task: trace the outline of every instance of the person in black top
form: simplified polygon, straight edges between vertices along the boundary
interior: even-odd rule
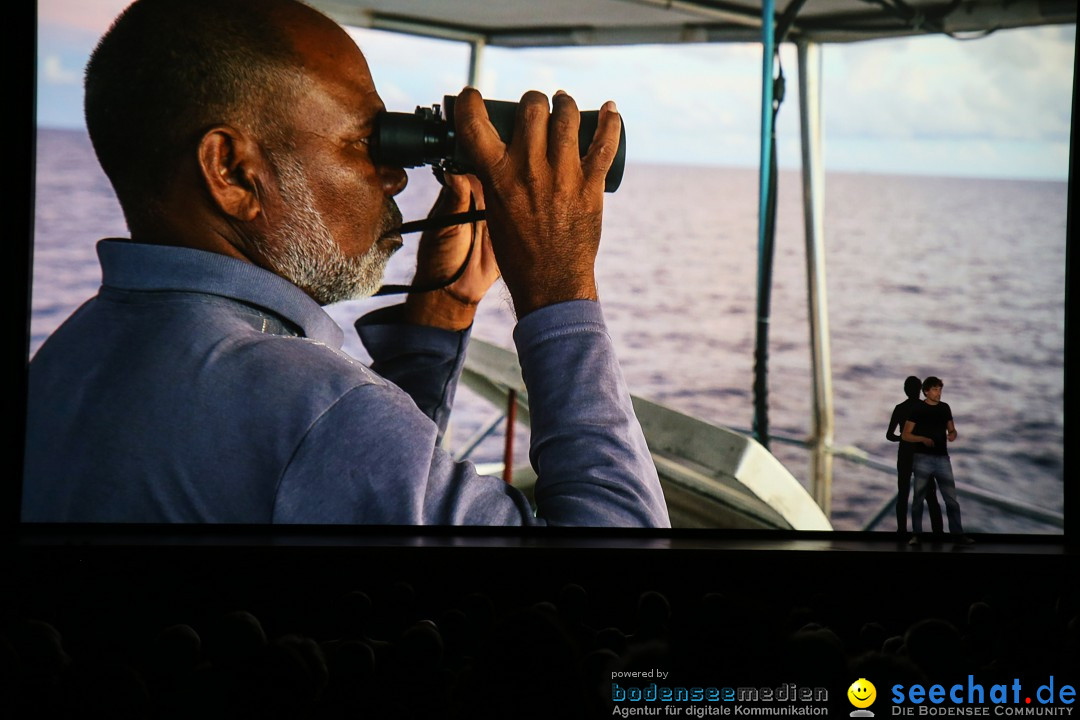
[[[903,534],[907,533],[907,511],[913,466],[914,450],[918,444],[902,441],[900,432],[916,407],[923,404],[920,399],[921,382],[918,377],[910,376],[904,382],[904,390],[908,399],[895,406],[887,429],[886,437],[889,441],[898,443],[897,466],[898,490],[896,502],[896,512],[897,532]],[[941,509],[937,499],[936,485],[932,477],[927,487],[926,500],[932,531],[939,535],[943,530],[943,525]]]
[[[922,532],[922,505],[931,477],[936,480],[945,503],[950,533],[957,536],[965,543],[972,541],[963,534],[961,516],[953,474],[946,444],[958,439],[950,406],[940,400],[944,384],[939,378],[931,376],[923,380],[922,388],[925,398],[924,402],[915,407],[909,419],[905,421],[901,438],[905,441],[915,443],[913,464],[915,484],[912,512],[913,542],[917,542],[918,535]]]

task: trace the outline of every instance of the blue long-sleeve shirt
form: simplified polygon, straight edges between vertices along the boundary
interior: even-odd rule
[[[540,309],[523,318],[514,331],[532,416],[531,460],[538,471],[535,517],[522,493],[497,478],[479,476],[470,463],[457,463],[439,447],[463,361],[469,334],[398,323],[395,308],[379,310],[358,321],[357,328],[374,361],[370,368],[341,351],[342,331],[312,298],[281,277],[243,261],[197,250],[108,240],[97,246],[103,272],[103,287],[47,340],[31,362],[22,520],[26,522],[346,523],[515,525],[522,524],[652,527],[669,525],[665,502],[597,303],[580,300]]]

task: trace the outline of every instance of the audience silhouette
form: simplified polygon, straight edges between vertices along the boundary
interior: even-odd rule
[[[0,638],[0,662],[15,717],[200,718],[581,718],[611,716],[613,673],[661,668],[685,684],[788,682],[829,689],[831,707],[845,714],[843,689],[855,677],[872,677],[879,688],[930,680],[942,683],[974,673],[986,678],[1009,678],[1027,673],[1062,675],[1077,668],[1077,597],[1067,590],[1041,594],[1039,602],[1024,602],[1015,595],[973,592],[956,608],[928,616],[903,601],[856,602],[842,592],[794,592],[787,598],[712,592],[676,600],[656,589],[639,593],[634,608],[595,606],[586,585],[570,583],[505,606],[484,591],[429,598],[404,581],[322,600],[324,611],[306,618],[291,610],[227,611],[205,619],[202,624],[167,624],[141,637],[135,629],[116,626],[106,633],[83,634],[77,648],[68,648],[60,627],[38,619],[9,619]]]

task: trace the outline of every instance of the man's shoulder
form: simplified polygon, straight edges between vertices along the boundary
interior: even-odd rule
[[[253,365],[268,374],[277,373],[284,390],[308,392],[312,389],[303,386],[314,385],[320,394],[340,395],[360,385],[390,386],[388,382],[364,363],[341,350],[314,339],[296,336],[274,335],[254,335],[238,341],[233,351],[235,364],[241,368]]]
[[[330,343],[292,332],[287,323],[269,313],[257,309],[240,308],[228,319],[219,318],[217,327],[209,329],[212,337],[203,339],[206,351],[206,368],[226,378],[231,376],[251,379],[267,390],[270,395],[280,397],[315,395],[327,403],[360,385],[387,386],[388,382],[362,362]]]
[[[304,336],[294,324],[264,308],[217,295],[189,292],[103,292],[59,328],[34,358],[39,372],[62,373],[90,357],[105,367],[125,367],[128,373],[146,377],[172,377],[174,382],[189,382],[196,387],[229,389],[243,384],[259,391],[258,395],[283,400],[291,396],[317,395],[321,402],[331,401],[359,385],[387,385],[386,381],[368,367],[330,343]]]
[[[909,414],[919,406],[923,404],[922,401],[909,398],[895,406],[894,411],[899,414]]]

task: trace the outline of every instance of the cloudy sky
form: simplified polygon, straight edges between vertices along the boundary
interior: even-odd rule
[[[826,46],[823,55],[826,168],[831,170],[1048,179],[1067,179],[1075,25],[998,32],[980,40],[962,41],[933,37]],[[487,98],[514,99],[531,87],[551,94],[560,87],[573,94],[582,108],[595,108],[608,98],[616,100],[627,125],[630,162],[757,166],[761,54],[756,45],[685,45],[529,50],[487,49],[480,86]],[[38,123],[45,127],[82,128],[81,74],[93,45],[128,0],[39,0]],[[468,48],[459,43],[413,38],[385,32],[355,30],[352,34],[368,57],[378,89],[390,110],[409,111],[460,90],[466,79]],[[791,168],[799,165],[797,71],[793,48],[785,47],[781,55],[789,92],[778,122],[780,164]]]

